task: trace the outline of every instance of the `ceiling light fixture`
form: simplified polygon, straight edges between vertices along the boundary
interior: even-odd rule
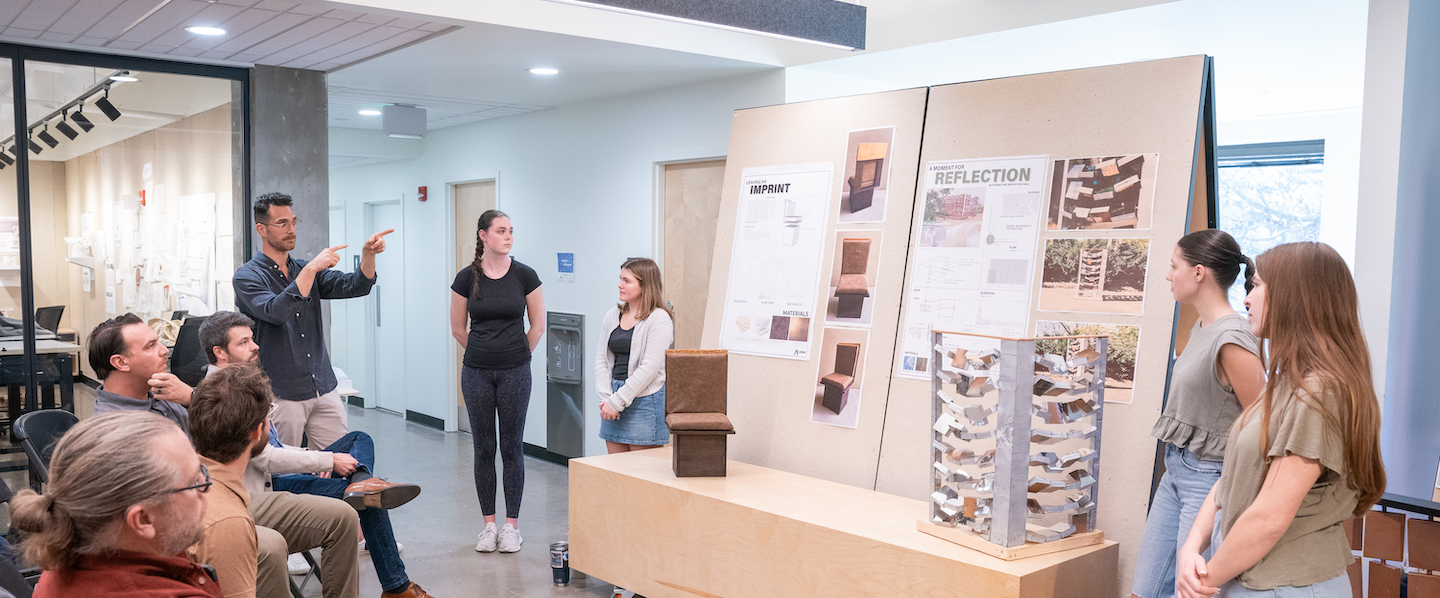
[[[537,75],[555,75],[559,73],[558,69],[546,67],[535,67],[528,70],[529,73]]]
[[[198,35],[213,36],[219,36],[224,35],[228,32],[222,28],[210,26],[192,26],[185,28],[185,31]]]
[[[725,2],[695,2],[691,0],[549,0],[554,2],[601,9],[628,14],[812,44],[843,50],[865,50],[867,7],[836,0],[791,0],[784,2],[769,0],[729,0]]]
[[[358,114],[364,116],[380,116],[384,113],[382,111],[373,109],[364,109],[358,111]]]
[[[42,141],[52,149],[58,146],[59,141],[48,132],[48,122],[44,129],[37,134],[41,141]]]
[[[83,101],[77,105],[77,110],[75,114],[70,115],[70,119],[85,132],[92,130],[96,126],[82,113],[83,107]]]
[[[73,140],[77,138],[79,133],[66,122],[67,114],[62,110],[61,118],[56,122],[57,130],[59,131],[69,139]]]
[[[12,165],[15,160],[6,152],[0,149],[0,162],[7,166]]]
[[[27,139],[29,148],[34,154],[38,155],[42,153],[43,148],[35,142],[33,138]]]
[[[111,121],[115,121],[121,116],[121,112],[108,100],[108,94],[109,88],[107,85],[104,96],[96,100],[95,104]]]
[[[138,78],[134,76],[128,71],[121,71],[110,76],[109,79],[116,82],[139,82]]]

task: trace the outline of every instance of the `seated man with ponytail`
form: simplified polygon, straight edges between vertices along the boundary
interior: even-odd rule
[[[11,500],[11,524],[26,535],[21,545],[26,560],[44,569],[34,594],[35,598],[127,598],[140,596],[166,598],[221,598],[222,592],[213,570],[198,564],[185,555],[185,550],[202,538],[206,504],[203,494],[210,489],[210,479],[186,436],[176,424],[157,414],[143,411],[123,411],[99,415],[81,422],[64,435],[53,453],[47,494],[41,495],[25,488]]]

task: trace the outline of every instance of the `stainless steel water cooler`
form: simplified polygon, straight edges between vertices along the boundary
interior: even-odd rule
[[[584,409],[585,401],[584,316],[580,314],[547,312],[547,440],[547,451],[575,459],[584,455]]]

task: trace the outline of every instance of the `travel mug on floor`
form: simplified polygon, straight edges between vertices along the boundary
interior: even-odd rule
[[[570,567],[568,561],[568,542],[563,541],[550,544],[550,556],[552,571],[554,585],[558,587],[568,586],[570,579]]]

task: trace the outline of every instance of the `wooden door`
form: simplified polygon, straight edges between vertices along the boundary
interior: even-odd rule
[[[675,318],[675,349],[699,349],[700,345],[710,280],[710,269],[716,232],[725,167],[725,160],[710,161],[665,165],[663,178],[664,192],[664,227],[663,284],[667,299],[672,302]]]
[[[453,187],[454,194],[456,254],[455,262],[458,269],[473,263],[477,240],[476,236],[478,220],[483,211],[497,208],[495,180],[477,182],[458,184]],[[458,403],[458,426],[460,430],[469,432],[471,428],[463,397],[459,390],[458,379],[456,384],[457,394],[455,398]],[[463,348],[457,354],[457,377],[463,362]]]

